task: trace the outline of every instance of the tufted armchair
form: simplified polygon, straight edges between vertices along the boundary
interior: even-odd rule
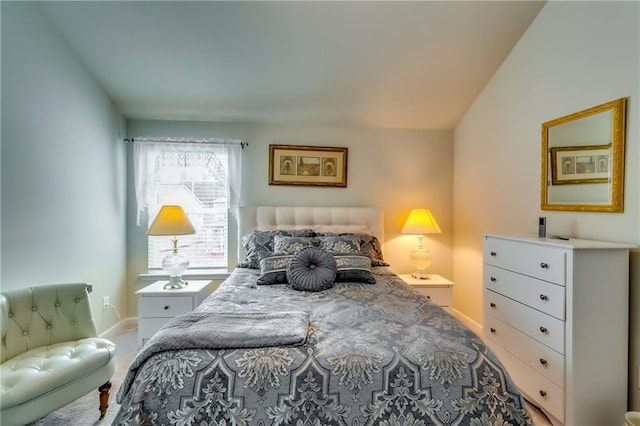
[[[1,338],[0,361],[0,418],[2,425],[22,425],[38,419],[99,387],[100,395],[99,402],[100,420],[106,413],[114,366],[115,345],[108,340],[97,337],[88,294],[91,290],[91,284],[74,283],[33,287],[3,292],[0,296],[0,322]]]

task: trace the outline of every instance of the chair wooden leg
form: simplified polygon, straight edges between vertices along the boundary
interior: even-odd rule
[[[110,381],[109,381],[104,384],[98,388],[100,394],[99,399],[100,403],[99,408],[100,412],[100,416],[99,420],[102,420],[105,416],[107,411],[109,398],[110,394],[110,390],[112,385]]]

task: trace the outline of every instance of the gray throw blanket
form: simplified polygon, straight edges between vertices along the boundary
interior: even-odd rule
[[[174,350],[202,348],[206,349],[245,348],[252,348],[276,346],[296,346],[304,344],[307,337],[309,325],[309,314],[301,311],[271,312],[270,313],[250,312],[219,313],[205,312],[190,312],[179,316],[164,326],[153,336],[136,356],[131,365],[117,395],[117,402],[120,403],[128,391],[134,380],[138,370],[148,358],[157,353]]]

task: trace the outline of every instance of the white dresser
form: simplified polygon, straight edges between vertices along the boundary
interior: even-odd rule
[[[505,365],[510,374],[525,396],[546,413],[554,424],[603,426],[621,424],[627,407],[628,320],[629,250],[632,245],[575,239],[565,240],[530,237],[513,237],[497,235],[484,235],[483,258],[483,332],[486,341]]]

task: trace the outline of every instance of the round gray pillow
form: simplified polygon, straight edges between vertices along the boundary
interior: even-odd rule
[[[334,283],[337,269],[335,260],[333,255],[325,251],[315,247],[306,247],[299,250],[294,254],[289,263],[286,270],[287,280],[290,286],[295,290],[308,291],[321,291],[330,288]]]

